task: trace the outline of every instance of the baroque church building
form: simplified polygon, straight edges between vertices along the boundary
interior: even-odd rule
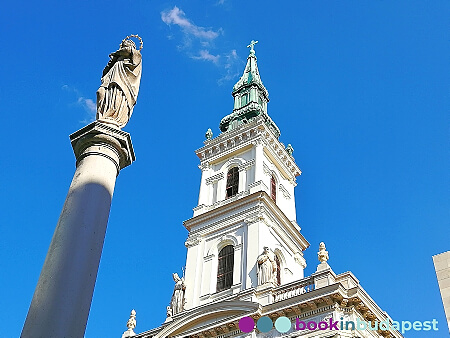
[[[360,285],[358,279],[350,272],[336,274],[327,263],[328,254],[322,242],[318,254],[320,263],[314,273],[309,276],[304,275],[306,263],[302,252],[310,246],[296,221],[295,191],[296,177],[302,174],[294,159],[292,146],[279,142],[280,130],[268,114],[269,93],[262,83],[252,40],[244,73],[233,88],[234,108],[231,114],[223,118],[220,123],[221,134],[213,139],[211,130],[207,131],[203,147],[196,151],[202,171],[198,205],[193,209],[193,217],[183,223],[189,234],[185,244],[187,251],[185,276],[181,278],[174,273],[175,288],[167,312],[166,321],[159,327],[137,334],[133,330],[136,325],[134,310],[122,337],[148,338],[165,337],[217,338],[236,337],[403,337],[396,329],[385,329],[380,325],[375,328],[374,323],[393,324],[392,319],[374,301]],[[289,318],[288,327],[283,330],[276,326],[263,326],[259,318],[275,320],[281,317]],[[248,330],[243,329],[242,317],[256,325]],[[354,330],[356,323],[366,323],[366,329]]]

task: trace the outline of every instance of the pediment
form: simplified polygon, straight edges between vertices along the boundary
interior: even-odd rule
[[[227,324],[237,320],[247,315],[250,315],[259,311],[261,306],[258,303],[242,301],[221,301],[223,302],[213,303],[198,307],[194,309],[186,311],[176,316],[173,321],[167,324],[155,337],[182,337],[194,334],[205,330],[212,327]]]

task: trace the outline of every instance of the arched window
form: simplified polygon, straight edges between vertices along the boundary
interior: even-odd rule
[[[226,193],[226,198],[232,197],[238,193],[239,177],[239,172],[237,167],[232,167],[228,172],[227,176]]]
[[[281,264],[278,256],[276,254],[275,256],[275,261],[277,269],[276,274],[276,279],[277,285],[281,285]]]
[[[271,196],[272,200],[276,203],[276,182],[274,176],[271,176]]]
[[[227,289],[231,287],[233,283],[233,278],[234,256],[234,250],[233,245],[228,245],[220,250],[218,257],[218,261],[217,284],[217,292]]]

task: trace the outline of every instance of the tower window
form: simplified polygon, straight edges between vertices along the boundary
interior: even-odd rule
[[[239,172],[237,167],[232,167],[228,172],[227,177],[226,194],[226,198],[232,197],[238,193],[239,177]]]
[[[278,256],[276,254],[275,256],[275,261],[277,269],[276,272],[276,279],[277,285],[281,285],[281,264]]]
[[[218,257],[218,261],[217,284],[217,293],[223,290],[228,289],[232,286],[233,282],[234,253],[234,249],[232,245],[228,245],[220,250]]]
[[[241,106],[243,106],[247,104],[249,100],[248,99],[249,94],[247,93],[241,96]]]
[[[272,175],[271,180],[271,196],[272,200],[276,203],[276,182],[274,177]]]

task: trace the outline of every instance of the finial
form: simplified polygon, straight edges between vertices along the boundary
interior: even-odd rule
[[[130,317],[127,322],[127,324],[128,330],[132,330],[131,331],[136,327],[136,311],[133,309],[131,312]]]
[[[328,251],[326,251],[325,243],[323,242],[321,242],[319,246],[318,259],[320,262],[321,263],[326,263],[329,258]]]
[[[252,40],[250,44],[246,47],[249,48],[250,48],[250,55],[254,55],[255,54],[254,47],[255,44],[259,42],[258,41]]]
[[[205,134],[206,139],[208,140],[212,139],[213,135],[213,133],[211,129],[212,128],[208,128],[208,129]]]
[[[294,151],[294,149],[291,144],[288,144],[286,148],[286,150],[288,153],[288,154],[292,156],[292,155]]]
[[[133,330],[136,326],[136,311],[133,309],[131,312],[130,317],[128,320],[126,325],[127,325],[128,330],[123,333],[122,338],[131,337],[136,335],[134,331]]]

